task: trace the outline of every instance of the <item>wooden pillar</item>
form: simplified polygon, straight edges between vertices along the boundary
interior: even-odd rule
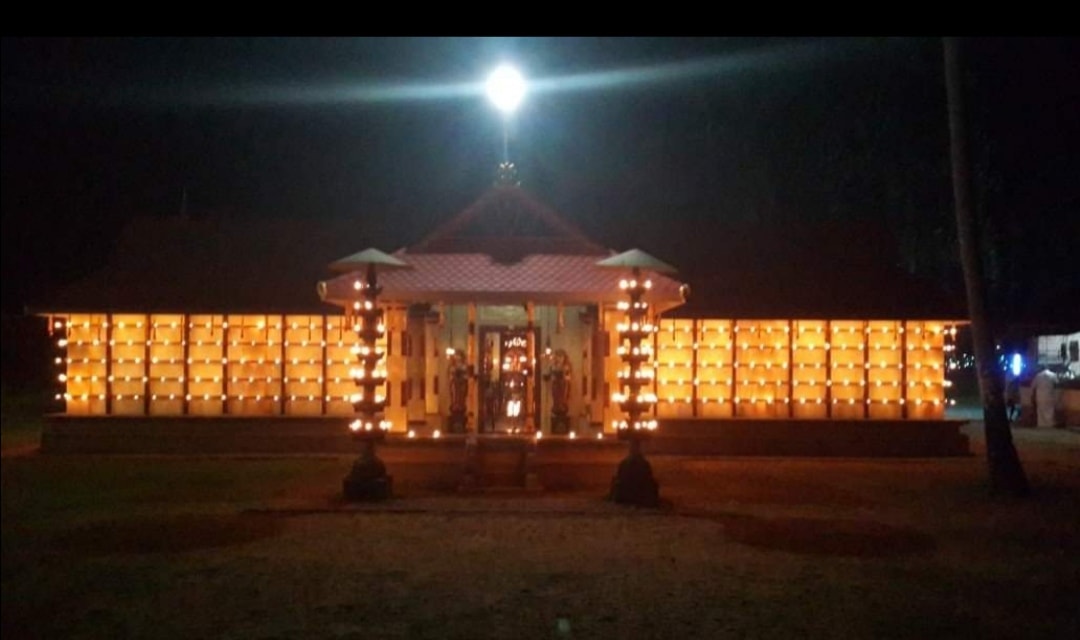
[[[902,402],[901,406],[902,410],[902,418],[907,419],[909,416],[908,401],[908,374],[907,370],[908,358],[908,351],[907,347],[909,332],[903,321],[899,321],[903,329],[902,338],[899,347],[901,351],[901,373],[900,377],[901,391],[900,397]]]
[[[144,319],[144,349],[142,361],[143,385],[143,415],[150,415],[150,364],[151,350],[150,345],[152,334],[151,314],[145,314]]]
[[[658,331],[654,331],[651,337],[652,356],[645,365],[652,369],[652,380],[651,391],[653,395],[657,397],[658,401],[653,403],[650,408],[650,412],[653,418],[658,417],[659,397],[659,393],[658,370],[657,366],[659,353],[659,346]],[[651,310],[649,315],[645,316],[646,322],[650,322],[654,325],[654,329],[659,327],[660,320],[658,316],[653,315]]]
[[[826,377],[825,400],[828,419],[833,417],[832,391],[831,382],[832,371],[831,367],[832,335],[832,330],[831,321],[826,320],[823,327],[826,342],[823,346],[825,349],[825,367]]]
[[[183,379],[181,393],[182,411],[182,415],[188,415],[189,411],[190,380],[189,343],[189,334],[188,330],[189,314],[182,314],[180,327],[181,331],[182,365],[182,375]]]
[[[322,324],[320,333],[321,337],[320,343],[321,349],[321,366],[320,415],[327,415],[328,372],[329,368],[327,359],[328,345],[330,338],[328,325],[329,321],[329,316],[325,314],[322,317]]]
[[[439,320],[435,322],[429,322],[425,319],[423,327],[424,335],[422,343],[424,370],[424,386],[421,393],[424,399],[424,411],[426,415],[437,415],[439,411],[439,399],[438,388],[439,366],[441,360],[437,341],[438,330],[441,325],[442,311],[441,306],[438,315]]]
[[[477,340],[477,328],[476,324],[477,314],[477,306],[474,301],[467,304],[467,314],[466,365],[469,371],[475,373],[479,371]],[[479,418],[479,399],[477,377],[469,381],[467,402],[468,414],[472,416],[474,421]],[[471,428],[478,429],[478,425],[474,423]]]
[[[862,349],[860,350],[862,355],[862,368],[860,385],[862,390],[861,405],[862,405],[863,419],[866,419],[870,417],[869,403],[867,401],[869,394],[868,384],[869,380],[867,364],[869,363],[869,347],[870,343],[868,330],[870,326],[868,320],[863,320],[862,343]]]
[[[224,401],[222,411],[222,415],[229,415],[230,387],[230,329],[228,325],[228,315],[223,313],[222,320],[222,362],[223,360],[222,371],[223,393]]]
[[[220,330],[221,346],[219,361],[221,384],[221,392],[219,396],[221,399],[221,407],[219,413],[223,415],[227,412],[227,399],[225,395],[225,391],[227,383],[226,371],[227,365],[226,351],[227,347],[224,324],[227,316],[223,314],[220,317],[221,323],[216,323],[218,316],[214,315],[210,315],[211,338],[215,329]]]
[[[539,369],[536,354],[537,346],[535,332],[535,302],[526,302],[527,327],[526,338],[526,351],[528,355],[531,374],[525,384],[525,398],[523,402],[525,414],[523,420],[527,430],[531,425],[535,430],[540,431],[539,410],[535,402],[538,397],[536,393],[536,387],[539,383],[538,379]]]
[[[113,325],[111,314],[106,314],[103,321],[105,332],[105,390],[106,388],[105,412],[106,416],[112,414],[113,402],[113,364],[112,351]]]
[[[788,318],[786,336],[787,334],[787,418],[795,418],[795,376],[795,321]]]
[[[739,355],[741,351],[738,340],[738,334],[736,330],[739,324],[738,319],[733,319],[731,332],[732,340],[732,369],[733,391],[732,397],[733,407],[733,417],[739,417],[739,413],[742,397],[742,393],[740,389],[741,380],[739,374],[741,361]],[[735,397],[739,398],[740,402],[735,401]]]
[[[279,358],[280,364],[278,368],[279,380],[279,390],[277,407],[279,415],[285,415],[286,395],[286,355],[287,357],[286,343],[287,327],[285,321],[285,314],[279,315]]]
[[[699,387],[698,383],[699,379],[699,359],[698,352],[701,345],[700,327],[699,320],[695,318],[692,321],[692,327],[691,331],[692,341],[691,346],[697,345],[697,348],[692,348],[691,376],[692,388],[691,405],[693,417],[698,417],[699,413]],[[673,331],[675,327],[673,323]]]
[[[386,392],[387,402],[384,412],[385,419],[389,420],[393,425],[392,429],[396,431],[407,430],[408,418],[405,384],[408,380],[407,369],[407,361],[404,349],[405,341],[404,337],[407,325],[407,307],[387,305],[384,309],[383,320],[387,338],[387,351],[384,365],[387,373],[386,384]],[[393,343],[395,334],[398,339],[398,345],[395,350]]]

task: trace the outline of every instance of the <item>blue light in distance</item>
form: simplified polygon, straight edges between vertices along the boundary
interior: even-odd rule
[[[1024,368],[1024,364],[1022,355],[1018,353],[1013,353],[1010,359],[1009,369],[1014,377],[1019,377]]]

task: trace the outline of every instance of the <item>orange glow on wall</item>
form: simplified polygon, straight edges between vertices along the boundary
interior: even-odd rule
[[[658,417],[702,417],[884,419],[918,418],[937,419],[944,417],[945,393],[944,363],[948,337],[955,333],[955,327],[944,321],[854,320],[766,320],[662,319],[656,336]]]
[[[53,338],[57,343],[57,378],[68,415],[353,415],[349,397],[356,389],[349,370],[356,365],[351,350],[358,338],[344,315],[219,314],[71,314],[53,316]],[[956,327],[945,321],[661,319],[655,337],[654,388],[657,398],[656,415],[661,418],[759,418],[942,419],[946,402],[945,356]],[[407,372],[399,338],[394,345],[384,337],[377,346],[387,351],[388,394],[399,390]],[[387,336],[401,335],[406,323],[404,309],[387,310]],[[611,389],[618,389],[617,345],[613,344],[605,371]],[[404,402],[394,396],[386,409],[396,425],[405,425]]]
[[[352,415],[353,409],[348,396],[356,391],[350,373],[355,359],[350,350],[358,340],[344,316],[262,314],[73,314],[54,316],[64,335],[54,334],[63,355],[59,356],[66,413],[74,415]]]

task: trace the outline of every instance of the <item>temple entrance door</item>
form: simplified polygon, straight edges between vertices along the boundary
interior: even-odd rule
[[[481,343],[479,389],[481,398],[479,432],[484,433],[533,433],[540,422],[540,394],[542,386],[536,383],[539,352],[539,329],[500,327],[481,327],[480,332]]]

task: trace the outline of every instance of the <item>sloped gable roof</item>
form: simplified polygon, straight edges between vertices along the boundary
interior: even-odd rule
[[[244,312],[327,313],[335,310],[320,301],[315,284],[326,276],[328,263],[370,243],[370,236],[352,220],[336,219],[311,220],[268,218],[252,220],[220,218],[140,217],[130,220],[122,232],[105,266],[29,304],[30,312],[82,311],[203,313]]]
[[[711,240],[713,249],[705,260],[695,260],[684,277],[692,287],[687,304],[672,312],[676,315],[704,317],[858,319],[958,319],[966,317],[965,296],[947,294],[938,283],[905,272],[898,262],[894,240],[878,223],[806,221],[781,225],[727,223]]]
[[[328,265],[365,247],[393,248],[388,239],[404,237],[409,231],[392,218],[310,219],[142,217],[130,220],[105,267],[30,304],[31,312],[52,312],[327,313],[337,308],[321,301],[315,285],[334,276]],[[720,221],[688,238],[672,224],[670,237],[645,238],[668,248],[642,247],[679,268],[677,279],[691,284],[690,300],[671,314],[705,317],[937,318],[965,318],[964,295],[945,296],[937,284],[908,275],[896,265],[894,243],[873,231],[876,225],[830,225],[809,221],[794,225],[735,224]],[[393,254],[408,263],[442,262],[434,272],[426,268],[380,276],[389,291],[409,291],[423,299],[434,299],[436,289],[451,297],[485,290],[488,299],[511,298],[527,290],[546,299],[560,292],[597,301],[615,293],[618,272],[593,273],[593,264],[612,253],[589,239],[518,187],[496,187],[416,244]],[[527,206],[530,224],[543,235],[495,239],[483,236],[485,216],[498,216],[499,209],[488,206],[502,198]],[[514,265],[526,265],[524,270],[512,273]]]
[[[584,235],[581,230],[535,198],[520,187],[498,185],[489,189],[467,208],[444,222],[422,239],[408,248],[410,253],[457,253],[484,252],[506,262],[532,253],[606,255],[607,251]]]
[[[383,288],[381,299],[389,301],[414,302],[477,302],[495,304],[519,303],[527,300],[542,303],[593,303],[625,299],[618,286],[620,278],[625,278],[628,273],[596,265],[598,256],[534,254],[510,264],[500,262],[487,255],[478,253],[460,254],[423,253],[415,254],[400,250],[395,256],[409,264],[411,268],[379,274],[379,282]],[[681,303],[680,281],[658,274],[650,274],[654,286],[646,298],[666,308]],[[350,273],[329,280],[326,284],[326,299],[341,303],[354,298],[353,283],[358,274]]]

